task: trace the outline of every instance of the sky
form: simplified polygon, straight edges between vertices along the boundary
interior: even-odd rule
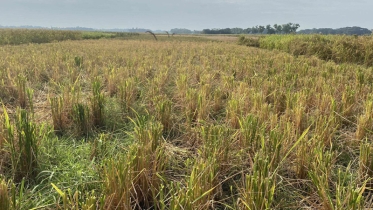
[[[169,30],[173,28],[185,28],[193,30],[201,30],[207,28],[231,28],[235,27],[246,28],[258,25],[294,23],[300,24],[300,29],[315,28],[337,28],[349,26],[359,26],[373,30],[373,0],[367,0],[155,0],[28,0],[0,0],[0,26],[19,26],[28,25],[48,27],[86,27],[99,29],[126,28],[144,28],[154,30]]]

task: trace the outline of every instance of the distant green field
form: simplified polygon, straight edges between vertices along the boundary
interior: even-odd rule
[[[0,29],[0,45],[15,45],[33,43],[48,43],[60,41],[71,40],[101,39],[107,39],[142,40],[151,40],[155,38],[152,35],[148,33],[115,32],[88,31],[71,31],[55,30],[33,29]],[[172,40],[187,41],[206,41],[206,39],[199,37],[194,36],[176,35],[173,36],[165,34],[156,34],[160,41],[168,41]]]

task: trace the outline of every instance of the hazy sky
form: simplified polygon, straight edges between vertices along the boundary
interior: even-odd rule
[[[213,28],[240,27],[245,28],[258,25],[281,24],[291,22],[300,24],[302,29],[327,27],[334,28],[349,26],[359,26],[373,29],[373,0],[245,0],[145,0],[0,0],[0,25],[7,26],[14,26],[29,25],[49,27],[72,27],[76,26],[98,28],[143,28],[168,30],[174,28],[184,28],[200,30],[206,28]]]

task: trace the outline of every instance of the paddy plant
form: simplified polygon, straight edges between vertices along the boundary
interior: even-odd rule
[[[189,124],[196,121],[197,119],[198,113],[198,101],[199,99],[197,90],[194,88],[188,88],[186,93],[184,105],[184,110],[187,122]],[[199,103],[201,104],[202,102],[201,100]],[[201,97],[200,99],[202,100]]]
[[[104,172],[106,193],[106,204],[107,208],[115,208],[124,209],[157,207],[158,203],[157,199],[160,194],[162,179],[162,175],[164,172],[166,161],[165,151],[163,146],[162,127],[160,123],[148,121],[143,116],[138,116],[138,118],[131,121],[135,124],[135,127],[132,136],[136,142],[135,144],[131,146],[126,156],[120,158],[116,160],[113,159],[108,162]]]
[[[107,209],[113,208],[124,209],[131,209],[134,202],[131,198],[133,189],[132,188],[132,183],[133,177],[129,162],[125,159],[121,158],[116,160],[109,160],[105,165],[104,171],[105,175],[105,195],[106,193],[105,205]]]
[[[373,177],[373,168],[372,153],[373,151],[372,144],[366,141],[360,144],[359,167],[359,175],[362,179],[371,178]]]
[[[243,107],[242,103],[242,99],[232,99],[228,101],[227,105],[226,116],[226,120],[229,125],[231,125],[232,128],[239,128],[239,116],[242,116],[242,111]]]
[[[216,88],[213,92],[213,110],[215,114],[219,113],[222,109],[224,106],[224,95],[223,91],[219,88]]]
[[[37,173],[38,163],[38,147],[40,135],[39,137],[38,135],[41,130],[37,128],[32,119],[30,115],[26,110],[22,109],[17,109],[16,118],[14,121],[10,119],[5,107],[3,107],[4,124],[5,130],[4,138],[8,145],[6,151],[10,154],[11,164],[11,173],[13,178],[18,181],[25,177],[30,179],[35,178]]]
[[[27,102],[27,96],[26,89],[27,91],[26,84],[26,78],[22,76],[19,75],[17,78],[18,101],[19,106],[24,109],[26,108]]]
[[[309,173],[309,177],[316,188],[321,203],[323,208],[332,210],[333,208],[334,210],[332,196],[330,190],[330,185],[329,181],[331,177],[331,171],[334,159],[334,155],[332,152],[323,150],[323,146],[319,146],[314,148],[314,154],[317,160],[312,164],[312,168]]]
[[[351,176],[351,167],[352,166],[348,165],[345,171],[341,169],[338,169],[337,176],[337,182],[335,188],[336,188],[334,209],[364,209],[364,199],[363,195],[366,189],[368,180],[361,182],[355,177]]]
[[[162,125],[165,132],[166,130],[166,132],[171,130],[173,125],[172,114],[172,102],[168,99],[161,99],[155,102],[156,106],[156,116],[158,120]]]
[[[252,154],[260,148],[261,140],[261,136],[264,135],[264,129],[265,127],[260,123],[258,118],[252,115],[248,115],[248,116],[239,118],[239,123],[240,127],[239,134],[239,143],[241,148],[247,150],[251,151]]]
[[[372,44],[372,40],[371,36],[362,36],[358,37],[342,35],[288,35],[284,36],[280,35],[270,35],[272,36],[261,37],[259,40],[259,47],[267,49],[276,49],[291,53],[297,56],[300,55],[316,56],[324,60],[332,60],[339,63],[350,63],[363,64],[368,66],[372,66],[372,50],[370,50],[370,45]],[[241,43],[249,42],[247,38],[240,38]]]
[[[273,208],[272,204],[273,205],[276,187],[276,173],[270,169],[272,168],[270,157],[266,156],[262,153],[256,153],[254,160],[254,165],[251,172],[245,175],[242,179],[242,186],[243,186],[240,190],[240,196],[238,200],[240,210],[241,209],[268,209]]]
[[[76,125],[75,129],[77,130],[75,131],[78,136],[86,136],[86,137],[90,134],[92,126],[90,118],[90,111],[89,106],[83,103],[77,103],[73,105],[72,113],[74,125]]]
[[[192,164],[192,170],[190,174],[185,178],[185,183],[181,182],[171,182],[171,192],[172,192],[169,203],[169,209],[177,210],[186,209],[190,210],[195,209],[201,209],[212,208],[214,204],[214,199],[217,186],[215,185],[217,182],[217,165],[213,156],[206,159],[202,158],[195,160],[187,160],[187,165]]]
[[[114,97],[118,92],[119,88],[119,81],[120,81],[118,77],[119,71],[117,69],[113,68],[110,71],[110,72],[107,79],[107,89],[110,97]]]
[[[312,149],[309,148],[314,148],[315,144],[316,143],[312,140],[307,137],[303,139],[302,139],[297,148],[296,151],[295,156],[296,154],[295,161],[295,169],[296,177],[299,179],[305,179],[308,177],[308,173],[311,168],[311,163],[313,162],[312,158],[314,154]]]
[[[74,209],[90,210],[99,209],[104,209],[103,200],[98,200],[96,196],[94,191],[83,196],[81,192],[77,191],[73,193],[71,189],[68,189],[67,192],[64,192],[60,189],[54,184],[52,182],[52,187],[57,191],[62,201],[62,202],[61,206],[57,200],[57,203],[56,208],[61,210]]]
[[[5,210],[22,209],[30,207],[28,204],[26,200],[25,191],[25,183],[23,179],[21,183],[20,183],[18,187],[10,180],[11,181],[5,181],[7,180],[3,178],[5,177],[0,177],[0,207]]]
[[[77,56],[75,57],[74,58],[75,66],[81,68],[83,67],[83,57]]]
[[[92,123],[94,127],[99,128],[103,128],[105,125],[105,109],[106,101],[105,96],[101,91],[102,88],[101,83],[97,77],[93,82],[92,87],[92,91],[91,106],[93,122]]]
[[[5,210],[9,210],[11,206],[11,199],[9,195],[8,188],[8,183],[2,178],[0,178],[0,208]]]
[[[58,97],[55,97],[50,99],[50,103],[52,116],[54,130],[56,134],[61,135],[62,135],[67,128],[66,125],[66,115],[64,115],[64,100],[62,96]]]
[[[356,137],[357,140],[361,140],[368,134],[372,132],[372,115],[373,102],[369,99],[366,101],[365,108],[365,112],[357,118],[357,128],[355,133]]]
[[[218,165],[222,171],[223,169],[230,164],[232,152],[232,144],[234,141],[234,131],[233,131],[226,127],[218,126],[211,126],[207,127],[201,126],[200,131],[201,145],[204,145],[200,149],[202,157],[209,158],[207,157],[214,156]]]
[[[127,114],[132,112],[130,111],[134,108],[135,102],[139,93],[137,86],[137,84],[136,79],[131,77],[131,78],[126,79],[120,86],[119,89],[119,97],[118,97],[120,105],[122,108],[123,112]]]
[[[198,93],[197,100],[197,111],[198,115],[197,117],[198,121],[206,121],[209,117],[210,107],[209,103],[209,99],[207,95],[203,92],[203,88],[199,94]]]

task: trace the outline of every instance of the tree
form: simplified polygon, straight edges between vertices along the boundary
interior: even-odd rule
[[[277,34],[281,34],[283,32],[282,25],[280,25],[274,24],[274,28],[275,28]]]
[[[252,32],[252,28],[248,28],[244,30],[244,33],[249,34],[253,33]]]
[[[251,33],[254,34],[260,33],[259,32],[258,26],[255,27],[252,27],[251,29]]]
[[[295,24],[289,23],[290,24],[291,32],[292,33],[296,33],[297,29],[301,26],[299,24]]]
[[[244,34],[242,33],[251,34],[264,34],[262,33],[269,34],[273,34],[278,33],[276,34],[289,33],[295,33],[298,28],[300,27],[299,24],[287,23],[289,24],[281,24],[283,25],[274,24],[273,27],[269,24],[265,26],[258,25],[254,27],[244,29],[240,28],[234,28],[214,29],[205,29],[200,33],[207,34]]]
[[[261,33],[263,33],[265,29],[265,27],[263,26],[259,26],[258,28],[258,32]]]
[[[336,34],[355,35],[369,35],[373,33],[369,30],[370,29],[358,27],[354,26],[356,27],[347,27],[335,29],[329,28],[321,28],[317,29],[315,28],[311,29],[307,29],[299,31],[298,33],[303,34]]]
[[[290,24],[283,24],[282,27],[282,31],[286,34],[290,33],[291,32],[291,28]]]
[[[245,31],[241,28],[239,28],[235,27],[237,28],[232,28],[231,31],[232,34],[243,34],[244,32]]]
[[[170,30],[171,33],[180,34],[192,34],[193,32],[191,30],[183,28],[175,28]]]
[[[299,24],[287,23],[289,24],[283,24],[282,27],[282,31],[287,34],[291,33],[295,33],[296,31],[300,26]]]
[[[266,27],[267,33],[268,34],[275,34],[276,32],[276,30],[274,28],[273,29],[269,23]]]

